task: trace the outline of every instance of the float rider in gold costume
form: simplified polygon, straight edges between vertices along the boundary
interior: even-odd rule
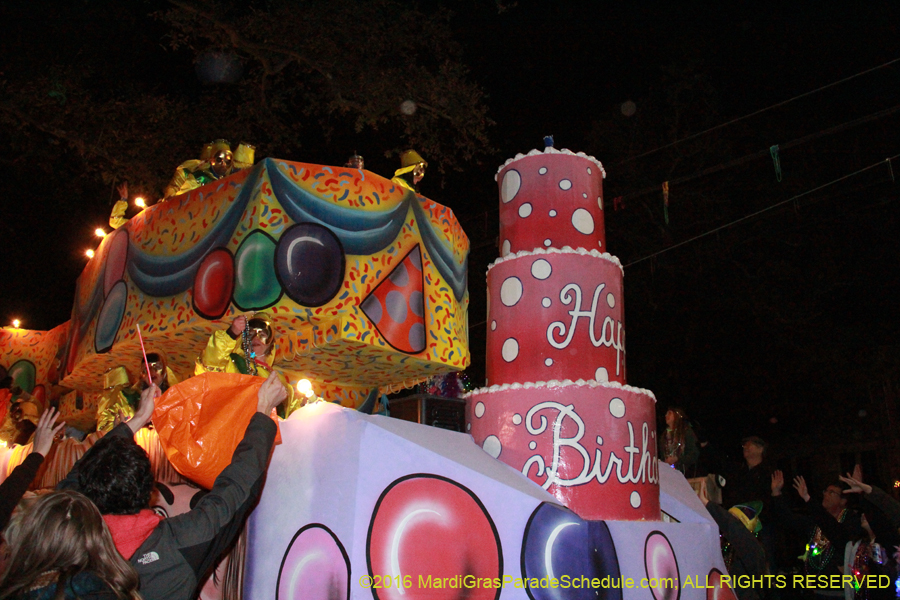
[[[256,313],[250,318],[243,316],[236,317],[228,329],[214,332],[195,366],[195,375],[211,371],[257,375],[264,378],[274,371],[285,388],[287,393],[286,399],[277,409],[279,417],[285,418],[302,405],[304,401],[294,391],[283,374],[273,368],[275,357],[274,348],[275,344],[274,333],[270,323],[270,316],[266,313]]]
[[[116,188],[120,195],[120,199],[115,204],[111,212],[109,220],[109,224],[112,229],[117,229],[129,221],[125,216],[128,206],[128,185],[126,181]]]
[[[428,164],[415,150],[410,149],[405,151],[401,155],[401,168],[395,171],[394,175],[391,181],[400,186],[414,192],[418,192],[417,186],[425,174]]]
[[[255,147],[242,142],[233,154],[228,140],[220,139],[205,145],[201,153],[200,159],[193,159],[180,164],[171,181],[164,191],[164,199],[184,193],[222,178],[253,165],[255,152]]]
[[[111,430],[116,424],[133,416],[139,401],[141,392],[149,386],[146,371],[142,372],[141,378],[134,384],[130,384],[127,370],[123,366],[110,369],[104,376],[104,389],[98,401],[97,424],[97,430],[103,432]],[[167,365],[166,357],[162,353],[156,352],[148,352],[147,356],[153,383],[163,391],[180,382],[178,378]]]

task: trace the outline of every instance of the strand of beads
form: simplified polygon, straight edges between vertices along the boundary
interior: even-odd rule
[[[248,374],[255,376],[258,376],[257,365],[255,359],[255,352],[252,351],[251,346],[249,328],[245,326],[242,332],[242,347],[247,363]]]

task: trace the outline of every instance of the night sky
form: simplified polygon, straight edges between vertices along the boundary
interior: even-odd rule
[[[557,146],[594,155],[604,163],[608,250],[625,264],[628,383],[654,390],[661,408],[681,404],[721,446],[734,446],[739,435],[758,433],[776,440],[870,429],[880,414],[884,385],[900,388],[898,242],[898,188],[890,173],[900,176],[900,161],[884,162],[900,152],[900,62],[877,68],[900,57],[900,6],[896,2],[840,3],[720,3],[715,8],[695,3],[483,2],[445,2],[456,14],[452,22],[473,79],[484,88],[494,125],[489,134],[495,150],[480,164],[422,182],[421,193],[453,208],[471,238],[470,315],[474,380],[483,378],[484,272],[496,255],[497,189],[492,176],[506,159],[542,146],[542,136],[553,133]],[[0,319],[22,318],[29,329],[49,329],[68,319],[75,283],[93,227],[106,223],[110,198],[66,198],[67,190],[44,183],[38,170],[6,154],[6,178],[1,187],[5,237]],[[180,93],[204,93],[192,79],[191,53],[166,50],[163,25],[139,13],[131,23],[90,23],[83,35],[108,36],[111,52],[124,53],[141,76]],[[18,11],[19,20],[3,20],[18,41],[2,49],[3,72],[15,71],[38,55],[49,65],[72,45],[47,39],[39,19],[28,20]],[[395,167],[370,138],[346,152],[310,148],[301,155],[277,157],[311,163],[339,164],[355,149],[366,157],[369,170],[389,176]],[[759,111],[756,115],[636,159],[638,155]],[[658,185],[664,181],[673,181],[667,226]],[[782,182],[777,182],[769,147],[781,143]],[[688,95],[673,101],[669,91],[688,81]],[[620,110],[626,100],[634,103],[637,113],[627,118]],[[611,198],[623,197],[622,210],[610,210]],[[0,141],[6,137],[10,121],[0,121]],[[850,81],[786,102],[852,76]],[[163,3],[146,2],[147,14]],[[188,157],[173,157],[171,168]]]

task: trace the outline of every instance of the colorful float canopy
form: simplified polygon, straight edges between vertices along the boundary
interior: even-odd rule
[[[79,390],[98,390],[105,370],[121,364],[138,373],[140,352],[136,326],[140,325],[149,348],[164,351],[178,376],[192,374],[194,361],[213,331],[226,328],[235,316],[263,310],[270,314],[276,334],[276,366],[294,382],[309,378],[317,395],[349,405],[358,404],[371,388],[398,389],[438,372],[464,369],[469,363],[466,310],[468,240],[451,210],[367,171],[266,159],[250,169],[150,207],[105,238],[79,278],[63,368],[63,384]]]

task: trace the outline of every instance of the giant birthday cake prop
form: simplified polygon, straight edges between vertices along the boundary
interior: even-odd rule
[[[595,158],[549,147],[544,152],[534,151],[506,162],[499,171],[501,257],[488,270],[487,388],[477,389],[468,396],[467,413],[471,434],[486,452],[527,475],[584,519],[653,520],[660,519],[655,410],[655,398],[651,392],[626,385],[626,361],[623,307],[623,270],[617,258],[599,251],[605,244],[602,191],[603,167]]]
[[[264,159],[254,167],[150,207],[105,238],[79,279],[66,340],[48,343],[40,359],[57,359],[61,384],[83,391],[98,391],[105,370],[123,364],[134,374],[140,372],[139,325],[149,349],[165,351],[169,365],[182,380],[193,372],[195,360],[213,331],[226,328],[235,316],[258,310],[269,312],[276,335],[276,366],[292,381],[308,378],[319,397],[357,406],[371,389],[397,390],[438,372],[461,370],[468,365],[466,276],[468,241],[451,210],[368,171]],[[0,365],[12,365],[26,336],[11,331],[0,349]]]

